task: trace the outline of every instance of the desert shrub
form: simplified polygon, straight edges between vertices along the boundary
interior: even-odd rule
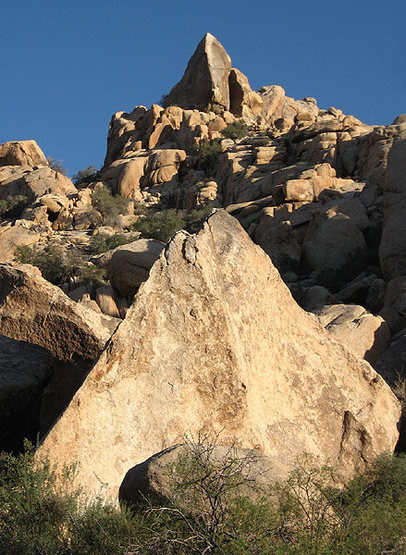
[[[199,145],[194,146],[191,150],[197,169],[204,171],[206,175],[211,176],[215,171],[219,160],[219,156],[222,152],[221,144],[217,139],[212,141],[201,141]]]
[[[246,124],[241,121],[237,121],[227,125],[221,132],[224,138],[229,138],[235,140],[241,139],[248,134],[248,128]]]
[[[20,263],[33,265],[39,268],[44,278],[56,285],[61,285],[64,281],[73,280],[80,267],[83,265],[83,260],[77,251],[69,250],[65,251],[60,247],[51,244],[42,248],[35,246],[30,247],[25,245],[17,247],[15,251],[15,260]]]
[[[101,286],[106,285],[108,281],[106,274],[106,270],[95,265],[89,262],[90,263],[85,263],[77,269],[75,282],[76,280],[75,286],[79,286],[84,285],[92,289],[96,289]]]
[[[86,184],[91,182],[94,181],[98,173],[96,168],[92,165],[84,169],[80,170],[75,174],[72,176],[73,182],[74,180],[75,185],[82,184],[80,183]]]
[[[24,454],[17,456],[13,456],[6,453],[0,453],[0,553],[10,554],[63,553],[67,547],[65,530],[69,520],[69,515],[75,512],[79,493],[71,488],[74,471],[72,467],[63,469],[63,487],[57,479],[57,475],[47,461],[38,462],[34,467],[34,455],[31,449]]]
[[[66,466],[59,476],[47,460],[34,462],[33,450],[17,456],[0,452],[0,554],[128,554],[157,553],[187,554],[191,553],[246,554],[284,553],[310,554],[371,554],[380,553],[403,554],[406,546],[406,455],[379,457],[367,473],[358,475],[341,489],[332,487],[332,468],[316,466],[313,458],[303,457],[287,480],[269,485],[269,489],[257,489],[257,495],[244,495],[244,488],[256,477],[248,472],[254,454],[240,455],[230,447],[227,456],[220,461],[215,458],[213,445],[198,441],[187,445],[187,450],[180,455],[173,465],[167,467],[169,487],[165,501],[145,501],[129,509],[119,509],[99,499],[91,500],[74,486],[75,468]]]
[[[27,204],[27,197],[22,195],[10,195],[4,199],[0,200],[0,219],[9,219],[19,217]]]
[[[102,215],[103,221],[106,224],[112,224],[114,225],[118,216],[126,213],[128,209],[129,201],[130,200],[120,195],[113,195],[108,187],[102,186],[98,186],[93,193],[92,200],[93,207]]]
[[[133,230],[141,232],[142,236],[146,238],[150,238],[166,242],[179,230],[184,229],[194,234],[201,226],[203,219],[213,210],[210,205],[190,211],[171,209],[167,209],[159,211],[149,210],[144,218],[140,218],[132,227]]]
[[[51,157],[47,157],[48,165],[49,163],[50,168],[62,174],[62,175],[66,175],[67,171],[63,164],[63,160],[57,160]]]
[[[136,239],[134,235],[127,236],[123,234],[117,233],[110,235],[103,233],[97,233],[91,237],[87,249],[88,253],[94,255],[101,254],[122,245],[128,244]]]
[[[0,552],[9,555],[28,555],[41,554],[46,555],[67,554],[124,554],[133,542],[132,538],[135,533],[134,518],[125,510],[121,510],[99,500],[87,500],[82,491],[74,486],[75,467],[66,467],[59,473],[51,466],[48,460],[34,461],[34,454],[31,448],[26,453],[16,456],[0,452]]]

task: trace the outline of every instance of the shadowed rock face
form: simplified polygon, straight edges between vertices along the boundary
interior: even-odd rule
[[[406,275],[406,258],[405,254],[406,240],[406,221],[405,217],[406,203],[406,124],[402,123],[400,133],[396,137],[389,152],[387,169],[385,178],[384,197],[384,223],[382,237],[380,247],[380,262],[384,276],[388,279],[394,278],[401,275]]]
[[[45,280],[38,269],[30,265],[8,264],[0,264],[0,332],[12,338],[25,341],[39,345],[47,349],[58,359],[62,361],[79,360],[94,360],[101,351],[109,337],[117,322],[98,314],[92,310],[87,309],[71,300],[58,288]]]
[[[210,108],[218,107],[229,111],[230,106],[229,93],[229,84],[228,80],[231,67],[231,59],[219,41],[208,32],[197,47],[180,82],[174,86],[165,99],[164,106],[177,105],[186,109],[197,109],[205,111]]]
[[[36,435],[39,429],[41,393],[51,375],[52,356],[43,348],[18,341],[0,335],[0,450],[20,450],[23,446],[23,439],[26,438],[33,442],[36,442]]]
[[[221,434],[221,443],[260,450],[289,470],[300,453],[307,452],[338,465],[345,479],[381,452],[393,450],[398,437],[399,404],[382,378],[365,362],[332,339],[315,319],[298,307],[268,256],[252,242],[236,220],[222,210],[210,216],[196,237],[181,231],[176,234],[152,268],[149,279],[142,285],[127,315],[67,409],[45,439],[38,456],[47,453],[55,464],[79,462],[78,480],[90,491],[97,492],[105,482],[108,494],[115,496],[127,470],[161,450],[183,441],[185,434],[195,437],[201,431]]]

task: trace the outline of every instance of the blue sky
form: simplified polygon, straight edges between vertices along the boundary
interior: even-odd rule
[[[160,99],[181,77],[188,61],[200,39],[209,31],[220,40],[232,58],[233,65],[246,73],[254,90],[266,84],[279,84],[295,99],[313,95],[323,109],[332,105],[370,124],[388,124],[400,113],[406,112],[406,0],[312,0],[192,1],[82,0],[3,0],[0,13],[0,142],[35,138],[47,156],[63,160],[69,174],[90,165],[101,166],[105,155],[107,129],[111,115],[118,110],[130,111],[137,103],[149,106]]]

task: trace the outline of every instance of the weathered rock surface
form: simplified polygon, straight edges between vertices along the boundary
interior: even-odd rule
[[[164,246],[162,242],[151,239],[141,239],[118,247],[99,256],[92,259],[100,267],[107,269],[107,275],[111,284],[117,291],[121,297],[128,298],[132,298],[135,294],[142,283],[147,280],[151,267],[158,258]]]
[[[35,166],[44,165],[48,166],[48,161],[40,148],[34,140],[25,140],[21,141],[10,141],[0,145],[0,166],[28,166],[32,168]]]
[[[33,231],[22,225],[16,225],[7,224],[0,226],[0,262],[13,262],[15,255],[15,249],[19,246],[25,245],[30,246],[39,242],[41,238],[40,234]]]
[[[39,428],[41,393],[51,375],[52,358],[48,351],[40,347],[14,340],[0,334],[0,450],[22,449],[23,438],[28,438],[31,442],[36,442],[36,434]]]
[[[117,323],[81,306],[70,299],[57,287],[43,279],[39,270],[33,266],[5,263],[0,265],[0,333],[12,338],[41,346],[47,349],[57,358],[62,361],[78,359],[94,360],[103,348]]]
[[[353,305],[333,304],[316,311],[320,323],[333,335],[336,340],[341,342],[354,352],[372,364],[376,361],[383,352],[389,345],[391,335],[389,327],[382,317],[373,315],[367,312],[362,306]]]
[[[107,484],[107,493],[114,496],[126,472],[162,449],[182,442],[186,433],[195,436],[199,431],[222,432],[222,443],[260,450],[270,457],[276,457],[283,468],[290,469],[299,453],[309,452],[338,465],[344,479],[373,460],[380,452],[393,450],[398,437],[397,424],[400,414],[399,404],[382,378],[364,361],[332,339],[330,334],[296,304],[267,255],[253,243],[235,220],[222,210],[209,217],[197,237],[180,232],[175,235],[151,270],[149,279],[142,285],[124,320],[64,413],[45,439],[37,455],[48,454],[53,463],[79,462],[78,480],[91,492],[99,491],[101,483]]]
[[[19,167],[7,166],[0,169],[0,200],[9,196],[22,195],[27,196],[28,202],[32,202],[40,196],[50,193],[58,193],[62,195],[77,194],[77,189],[69,178],[54,170],[47,166],[43,166],[33,169],[25,167]]]
[[[194,109],[205,110],[218,108],[229,110],[230,105],[228,80],[231,67],[231,59],[219,41],[213,35],[207,33],[197,47],[189,62],[181,81],[174,87],[166,97],[164,103],[165,107],[173,105],[188,109]]]
[[[240,493],[254,497],[265,491],[272,481],[276,481],[285,477],[285,469],[275,460],[259,451],[220,445],[191,445],[179,444],[158,453],[128,471],[119,489],[119,500],[127,505],[136,504],[143,504],[148,499],[167,502],[173,498],[176,481],[183,478],[176,475],[176,467],[179,462],[185,459],[202,461],[201,463],[211,469],[221,468],[225,465],[233,465],[231,469],[239,470],[245,483],[239,488]]]

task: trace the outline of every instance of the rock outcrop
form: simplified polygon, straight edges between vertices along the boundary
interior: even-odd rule
[[[211,34],[207,33],[197,47],[189,62],[181,81],[175,86],[165,98],[164,107],[173,105],[188,109],[197,109],[203,111],[210,110],[229,110],[230,105],[229,82],[229,75],[231,68],[231,59],[219,41]]]
[[[44,154],[38,145],[34,140],[26,140],[22,141],[10,141],[0,145],[0,166],[27,166],[31,168],[42,165],[48,166],[48,162]]]
[[[77,359],[94,360],[102,350],[117,323],[91,310],[87,309],[68,298],[60,289],[43,279],[39,270],[33,266],[13,264],[0,264],[0,333],[17,340],[39,345],[47,349],[57,358],[62,361],[67,361]]]
[[[290,469],[300,453],[308,452],[337,465],[344,480],[373,460],[380,452],[393,450],[398,437],[399,404],[382,378],[365,362],[336,341],[310,316],[296,304],[267,255],[253,243],[235,220],[224,211],[218,211],[209,218],[196,237],[181,231],[175,235],[151,270],[149,279],[142,285],[127,315],[68,407],[43,442],[37,456],[48,454],[53,464],[79,462],[78,481],[94,494],[106,483],[108,495],[115,496],[127,471],[159,451],[183,441],[185,434],[194,436],[201,431],[221,433],[222,443],[260,450],[278,461],[283,468]]]
[[[406,245],[406,221],[405,217],[406,205],[406,122],[400,125],[403,129],[395,139],[389,152],[385,181],[384,198],[384,223],[380,248],[380,260],[383,272],[386,278],[389,279],[402,275],[406,275],[406,259],[405,255]]]

